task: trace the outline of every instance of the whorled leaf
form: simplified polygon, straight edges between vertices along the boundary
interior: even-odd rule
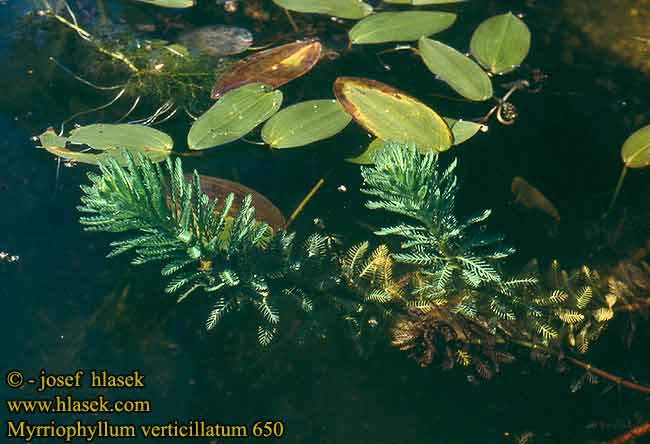
[[[423,37],[418,41],[418,46],[421,57],[430,71],[448,84],[458,93],[469,100],[478,101],[483,101],[492,97],[493,93],[492,82],[483,69],[468,57],[451,47],[440,42]]]
[[[531,34],[526,24],[512,13],[508,13],[492,17],[481,23],[473,33],[470,44],[470,51],[483,67],[495,74],[504,74],[517,68],[523,61],[529,52],[531,41]]]
[[[262,139],[273,148],[289,148],[302,146],[334,136],[345,128],[352,119],[336,100],[322,100],[306,101],[293,105],[282,110],[267,121],[262,130]]]
[[[269,86],[258,83],[251,83],[230,91],[223,96],[209,109],[194,122],[187,136],[188,145],[191,150],[203,150],[228,143],[240,138],[276,113],[282,104],[283,96],[280,90],[272,90]]]
[[[283,45],[256,53],[232,65],[217,81],[211,93],[212,99],[217,99],[230,90],[251,83],[262,83],[275,88],[279,87],[298,77],[303,75],[313,68],[320,58],[322,47],[318,40],[310,40],[306,41],[300,41]]]
[[[373,10],[370,5],[359,0],[272,0],[275,4],[283,8],[293,11],[305,13],[314,13],[349,19],[360,19],[370,14]]]
[[[349,32],[350,41],[354,44],[368,44],[390,42],[405,42],[418,40],[420,37],[427,36],[440,32],[450,27],[455,21],[457,16],[453,13],[433,11],[405,11],[403,12],[383,12],[371,15],[358,22]]]
[[[51,128],[38,136],[42,147],[48,151],[60,157],[83,163],[96,165],[108,156],[114,157],[122,166],[127,164],[122,154],[124,150],[134,153],[141,152],[154,162],[160,162],[169,156],[173,147],[173,141],[170,136],[163,132],[145,125],[131,124],[92,124],[71,130],[69,137],[60,137]]]
[[[452,133],[445,121],[434,111],[426,105],[414,98],[390,86],[374,80],[362,78],[348,77],[338,77],[334,84],[334,92],[337,99],[359,124],[375,135],[378,139],[400,142],[413,142],[420,152],[425,152],[433,150],[444,151],[452,146]]]

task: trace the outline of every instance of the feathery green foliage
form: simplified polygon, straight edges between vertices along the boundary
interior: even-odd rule
[[[90,214],[79,219],[87,231],[136,232],[126,239],[112,242],[111,257],[131,250],[136,253],[132,263],[138,265],[153,261],[163,262],[162,274],[170,278],[165,292],[177,295],[179,302],[199,289],[214,297],[214,305],[206,321],[206,329],[212,329],[228,312],[250,308],[258,317],[258,337],[261,344],[266,345],[271,341],[277,330],[281,301],[288,293],[281,283],[288,281],[298,283],[308,281],[324,270],[325,244],[324,237],[315,235],[308,239],[302,252],[292,256],[293,236],[281,231],[270,236],[269,225],[256,221],[250,195],[245,198],[238,212],[231,217],[230,211],[235,197],[230,193],[223,202],[211,199],[201,191],[198,173],[194,172],[193,178],[189,183],[184,179],[180,158],[174,164],[168,159],[165,170],[140,156],[134,157],[125,152],[128,166],[123,169],[114,159],[100,165],[100,174],[90,173],[91,186],[82,186],[83,194],[79,211]],[[303,310],[310,311],[312,303],[304,292],[292,292],[293,300]]]
[[[524,341],[556,349],[571,348],[584,353],[613,315],[612,306],[621,291],[586,268],[569,275],[555,263],[543,274],[533,265],[509,280],[497,272],[496,261],[513,252],[500,246],[501,237],[489,237],[476,228],[490,215],[489,210],[460,223],[453,214],[456,191],[455,162],[442,171],[434,154],[421,155],[413,146],[388,143],[377,154],[375,166],[363,168],[364,192],[377,198],[366,205],[408,217],[411,221],[380,230],[377,234],[401,236],[403,253],[391,254],[386,244],[371,249],[367,240],[337,254],[325,235],[312,234],[296,249],[293,235],[282,231],[273,234],[267,224],[256,221],[250,195],[244,199],[237,214],[231,214],[234,198],[232,194],[221,201],[210,199],[201,189],[197,172],[188,183],[184,178],[180,160],[167,160],[164,168],[140,155],[125,153],[126,169],[112,159],[100,165],[100,174],[90,173],[91,186],[82,186],[82,222],[87,230],[134,233],[128,238],[112,242],[110,257],[133,250],[133,264],[162,261],[162,274],[171,279],[165,290],[182,300],[199,289],[213,299],[205,328],[212,329],[229,313],[244,310],[254,315],[259,343],[267,346],[280,330],[281,313],[301,313],[301,329],[323,335],[327,329],[344,323],[362,355],[389,329],[383,328],[399,313],[392,330],[394,345],[413,354],[425,366],[441,355],[444,366],[472,366],[478,374],[488,378],[513,357],[497,349],[497,344]],[[410,272],[394,280],[394,261],[406,265]]]
[[[488,218],[492,211],[488,210],[460,222],[454,214],[455,197],[457,192],[457,180],[454,173],[456,166],[455,159],[445,170],[439,169],[437,153],[420,154],[414,146],[389,142],[376,152],[374,159],[375,163],[373,167],[362,167],[361,173],[365,182],[363,192],[376,198],[366,204],[369,209],[379,209],[405,216],[415,221],[384,228],[375,233],[379,235],[395,235],[403,238],[401,246],[404,251],[393,255],[395,261],[420,266],[427,280],[418,291],[432,299],[445,298],[453,280],[459,279],[472,288],[476,288],[485,283],[499,283],[502,279],[493,263],[512,254],[514,249],[501,246],[502,236],[487,236],[477,228]]]

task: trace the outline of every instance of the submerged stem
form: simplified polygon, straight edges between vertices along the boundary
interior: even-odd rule
[[[78,25],[57,14],[50,8],[48,3],[45,3],[47,8],[48,8],[47,13],[58,21],[79,34],[83,38],[93,44],[97,51],[123,63],[128,69],[134,73],[138,73],[139,70],[125,55],[118,51],[112,51],[102,46],[93,35]]]
[[[650,387],[641,385],[624,379],[598,368],[592,366],[592,365],[573,357],[564,355],[563,358],[575,365],[604,379],[630,389],[643,393],[650,394]],[[552,349],[533,343],[526,341],[511,339],[512,342],[518,345],[531,349],[539,349],[554,356],[559,357],[560,353]]]
[[[609,206],[606,213],[608,213],[613,207],[622,187],[623,182],[628,169],[627,165],[624,165],[619,177],[618,181],[616,186]]]
[[[325,178],[321,178],[305,197],[303,199],[291,215],[286,224],[285,229],[289,227],[289,226],[297,217],[301,212],[305,206],[313,196],[325,182]]]

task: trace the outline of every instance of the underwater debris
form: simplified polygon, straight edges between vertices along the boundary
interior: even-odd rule
[[[239,54],[247,50],[253,44],[253,35],[246,29],[238,27],[222,25],[211,25],[192,30],[182,34],[179,39],[179,42],[190,49],[196,50],[208,55],[216,57]]]
[[[511,186],[512,193],[515,194],[515,202],[522,205],[527,208],[539,210],[545,213],[555,220],[559,224],[561,219],[559,213],[553,204],[544,194],[521,177],[518,176],[513,178]]]
[[[2,251],[0,251],[0,262],[11,263],[16,262],[21,258],[17,255],[15,255]]]

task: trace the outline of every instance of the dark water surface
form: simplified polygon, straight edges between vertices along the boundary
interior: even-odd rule
[[[253,335],[241,334],[237,318],[208,334],[203,329],[207,303],[198,295],[181,305],[165,295],[157,266],[130,268],[127,258],[104,259],[113,236],[83,232],[78,222],[79,184],[85,183],[88,166],[62,167],[56,181],[57,161],[29,139],[50,126],[56,126],[72,113],[103,103],[109,98],[79,83],[47,61],[50,55],[69,65],[78,63],[79,40],[55,24],[36,24],[25,15],[33,7],[27,0],[0,2],[0,86],[0,249],[21,256],[17,263],[0,263],[4,369],[17,368],[34,377],[41,368],[53,373],[83,368],[128,372],[136,368],[146,375],[146,388],[132,392],[105,392],[107,397],[151,399],[152,413],[110,417],[114,423],[158,423],[199,418],[233,425],[267,418],[286,420],[286,437],[278,443],[516,443],[515,435],[534,432],[534,442],[566,443],[605,440],[621,431],[636,412],[650,412],[643,395],[614,389],[601,395],[605,385],[589,386],[573,394],[568,387],[581,373],[559,374],[550,362],[545,367],[522,358],[491,381],[473,385],[462,372],[419,367],[403,353],[383,345],[366,358],[359,358],[345,338],[333,337],[311,347],[280,346],[268,354],[258,350]],[[542,261],[557,258],[568,267],[584,263],[607,264],[648,239],[647,207],[650,177],[645,170],[630,171],[614,215],[601,220],[620,170],[619,146],[632,131],[648,122],[649,79],[596,46],[562,13],[562,1],[523,1],[475,2],[447,9],[459,10],[459,22],[439,38],[465,51],[471,31],[484,18],[510,10],[523,15],[533,34],[533,45],[521,75],[537,68],[550,76],[540,93],[517,93],[513,99],[520,115],[514,126],[506,127],[497,124],[452,152],[460,159],[458,212],[466,214],[481,208],[494,208],[490,230],[504,233],[518,249],[513,268],[536,256]],[[367,134],[353,124],[342,133],[309,149],[276,152],[241,141],[212,151],[206,158],[186,160],[185,165],[206,174],[237,180],[266,194],[287,216],[318,178],[327,176],[326,184],[292,227],[301,234],[314,230],[313,218],[319,218],[348,244],[370,235],[359,222],[379,226],[382,217],[366,212],[360,195],[358,167],[340,160],[368,142]],[[283,87],[287,103],[332,96],[331,84],[338,75],[373,77],[414,94],[443,114],[475,118],[487,111],[484,107],[437,98],[436,94],[454,95],[432,76],[416,58],[404,53],[386,54],[382,61],[392,69],[386,70],[376,57],[377,48],[364,48],[320,64],[312,73]],[[122,16],[130,23],[166,23],[154,31],[170,39],[183,30],[173,27],[226,23],[250,28],[258,42],[267,42],[291,29],[280,19],[259,30],[242,13],[226,16],[220,6],[200,0],[196,11],[180,12],[117,2],[105,3],[117,27]],[[608,371],[650,383],[647,325],[640,321],[630,349],[622,344],[628,325],[624,318],[612,326],[587,359]],[[548,237],[549,225],[543,215],[513,205],[509,184],[514,176],[523,176],[555,202],[563,220],[558,237]],[[183,150],[189,120],[180,116],[160,127],[174,136],[177,150]],[[629,223],[619,251],[604,245],[608,235],[624,216]],[[80,19],[99,26],[94,2],[73,3]],[[111,119],[111,113],[98,113],[75,120],[82,124]],[[320,37],[335,50],[343,41],[334,34]],[[598,421],[623,425],[604,431],[589,427]],[[78,397],[93,397],[97,392],[83,387],[73,393]],[[7,393],[5,397],[30,397],[26,389]],[[51,416],[29,418],[47,423]],[[77,417],[56,417],[62,423]],[[88,423],[101,419],[89,414]],[[348,192],[336,191],[343,183]]]

